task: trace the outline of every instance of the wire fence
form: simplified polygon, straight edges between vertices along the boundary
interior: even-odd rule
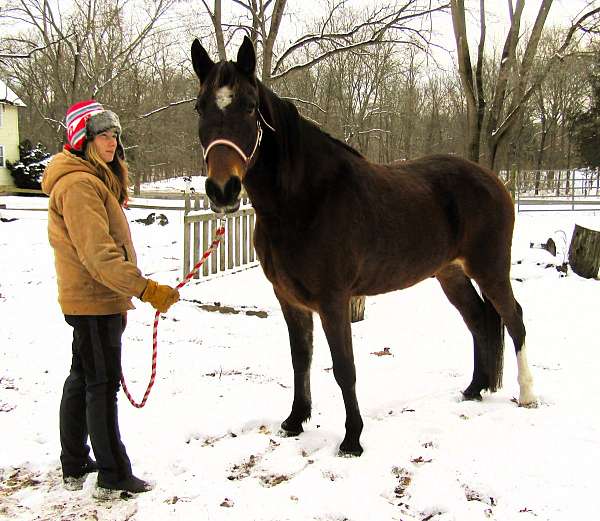
[[[547,171],[519,171],[516,175],[515,200],[518,211],[546,211],[569,210],[600,210],[600,170],[549,170]]]

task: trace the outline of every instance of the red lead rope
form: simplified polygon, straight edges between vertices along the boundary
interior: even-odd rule
[[[145,393],[141,402],[137,403],[128,391],[123,374],[121,376],[121,383],[125,394],[131,404],[137,408],[142,408],[145,404],[155,381],[156,374],[157,350],[157,335],[160,312],[156,310],[153,327],[153,344],[152,359],[151,376]],[[221,225],[216,232],[215,238],[208,249],[204,253],[202,257],[199,261],[180,283],[175,287],[178,289],[185,285],[195,274],[213,252],[217,250],[221,239],[225,232],[225,226]]]

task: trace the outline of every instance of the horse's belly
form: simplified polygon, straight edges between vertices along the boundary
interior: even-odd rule
[[[353,294],[358,295],[376,295],[398,290],[405,289],[412,286],[434,275],[430,274],[409,277],[403,274],[396,274],[394,275],[373,279],[366,281],[359,281],[353,289]]]
[[[357,295],[375,295],[408,288],[434,275],[440,268],[448,262],[448,258],[440,252],[435,254],[431,252],[424,256],[418,261],[412,261],[398,255],[395,261],[391,260],[386,261],[375,260],[364,265],[353,287],[353,293]]]

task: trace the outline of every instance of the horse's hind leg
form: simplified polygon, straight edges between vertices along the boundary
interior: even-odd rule
[[[526,406],[534,406],[537,400],[533,390],[533,381],[527,360],[525,339],[526,332],[523,320],[523,314],[521,306],[514,297],[508,274],[504,277],[494,278],[476,279],[482,291],[491,301],[501,317],[514,344],[517,359],[518,373],[518,381],[520,389],[519,405]]]
[[[473,336],[474,354],[473,375],[471,383],[463,392],[464,397],[469,400],[481,400],[481,390],[488,389],[494,392],[499,385],[502,373],[501,358],[503,353],[502,336],[502,327],[498,316],[493,309],[493,313],[490,312],[491,305],[480,298],[471,281],[464,273],[459,265],[453,264],[436,273],[436,277],[449,301],[456,307]]]
[[[282,434],[289,436],[295,436],[303,432],[302,423],[310,419],[311,411],[310,370],[313,347],[313,323],[312,312],[294,306],[279,296],[276,292],[288,329],[294,375],[294,396],[291,413],[281,424]]]

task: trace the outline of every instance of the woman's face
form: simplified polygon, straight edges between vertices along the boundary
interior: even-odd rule
[[[104,162],[109,163],[113,161],[117,146],[117,134],[111,130],[107,130],[95,136],[92,141],[94,144],[100,156]]]

